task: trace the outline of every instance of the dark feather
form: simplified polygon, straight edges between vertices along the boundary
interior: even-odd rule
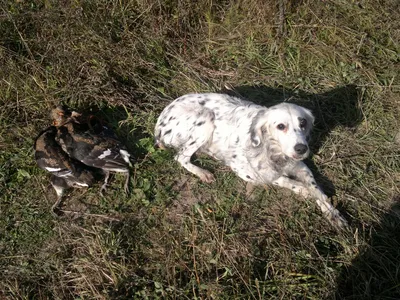
[[[111,137],[109,133],[99,134],[94,134],[90,128],[83,126],[74,122],[71,122],[58,128],[58,134],[59,142],[66,153],[72,157],[89,166],[111,171],[120,172],[128,172],[129,164],[129,159],[125,160],[121,150],[125,150],[122,144],[115,138]]]
[[[68,156],[63,150],[60,145],[56,142],[57,128],[53,126],[51,126],[40,133],[35,142],[34,149],[35,147],[35,158],[39,167],[49,172],[57,177],[63,178],[69,187],[78,186],[89,186],[94,182],[93,170],[89,169],[82,163]]]

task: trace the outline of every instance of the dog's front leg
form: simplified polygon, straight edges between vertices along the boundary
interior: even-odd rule
[[[291,175],[295,177],[299,181],[303,184],[303,188],[304,188],[308,191],[308,195],[316,199],[316,201],[321,210],[327,217],[330,222],[340,227],[345,227],[348,225],[346,220],[342,217],[338,210],[333,207],[328,198],[319,186],[318,186],[312,173],[309,169],[303,162],[299,162],[291,172],[290,176]]]
[[[286,176],[282,176],[272,182],[274,183],[272,184],[292,190],[295,193],[300,195],[304,197],[306,197],[310,196],[309,190],[300,182],[296,180],[290,178]]]

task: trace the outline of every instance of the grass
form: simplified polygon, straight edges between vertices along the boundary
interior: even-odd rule
[[[397,1],[374,1],[263,1],[259,0],[237,1],[101,1],[4,1],[0,13],[0,207],[0,298],[17,299],[382,299],[400,299],[400,221],[399,217],[400,185],[399,119],[400,111],[400,16]],[[197,156],[196,163],[212,171],[218,180],[208,186],[189,174],[174,161],[172,152],[153,149],[153,129],[157,116],[169,101],[186,92],[225,91],[267,105],[287,99],[313,109],[316,118],[311,157],[307,162],[332,201],[347,217],[351,225],[349,231],[337,231],[323,218],[313,200],[304,200],[280,188],[257,189],[251,199],[245,198],[245,184],[227,168],[205,156]],[[105,198],[98,197],[99,184],[87,190],[72,190],[64,207],[69,213],[56,220],[49,212],[56,195],[49,185],[49,175],[35,166],[32,147],[36,134],[49,125],[48,110],[59,102],[81,111],[91,111],[111,124],[136,159],[130,196],[126,197],[121,190],[123,179],[116,175]]]

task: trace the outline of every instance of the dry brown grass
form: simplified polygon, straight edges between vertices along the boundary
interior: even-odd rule
[[[400,246],[398,205],[400,192],[399,116],[400,112],[399,48],[400,34],[399,4],[395,1],[260,1],[177,1],[4,1],[0,14],[0,256],[0,298],[31,299],[194,299],[400,299],[398,258]],[[173,162],[173,153],[153,149],[153,127],[158,114],[170,100],[185,93],[222,90],[266,105],[287,99],[313,109],[317,119],[309,164],[324,188],[351,223],[349,232],[338,232],[327,223],[312,200],[303,200],[281,189],[258,189],[246,200],[244,183],[222,165],[202,155],[195,161],[216,173],[217,181],[210,185],[201,183]],[[55,196],[48,183],[48,175],[35,166],[32,147],[35,135],[49,123],[47,116],[50,107],[61,102],[80,110],[89,110],[111,123],[136,159],[131,196],[125,197],[120,190],[110,190],[105,198],[97,197],[98,185],[86,191],[73,191],[63,207],[71,213],[56,221],[49,213]],[[118,187],[121,178],[116,175],[111,186]]]

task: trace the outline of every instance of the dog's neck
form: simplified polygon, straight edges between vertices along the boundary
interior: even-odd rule
[[[282,173],[285,168],[289,165],[291,165],[294,161],[293,159],[283,153],[281,148],[278,143],[274,140],[271,139],[266,142],[268,143],[267,154],[268,160],[272,162],[271,166],[279,173]]]
[[[296,161],[283,153],[281,148],[276,140],[272,139],[267,139],[258,147],[254,147],[250,145],[249,147],[252,147],[251,151],[248,151],[248,153],[252,152],[255,160],[249,160],[250,165],[256,164],[251,167],[259,169],[262,168],[268,169],[266,168],[271,168],[275,171],[280,174],[284,173],[284,169],[296,162]],[[265,167],[262,166],[265,165]]]

